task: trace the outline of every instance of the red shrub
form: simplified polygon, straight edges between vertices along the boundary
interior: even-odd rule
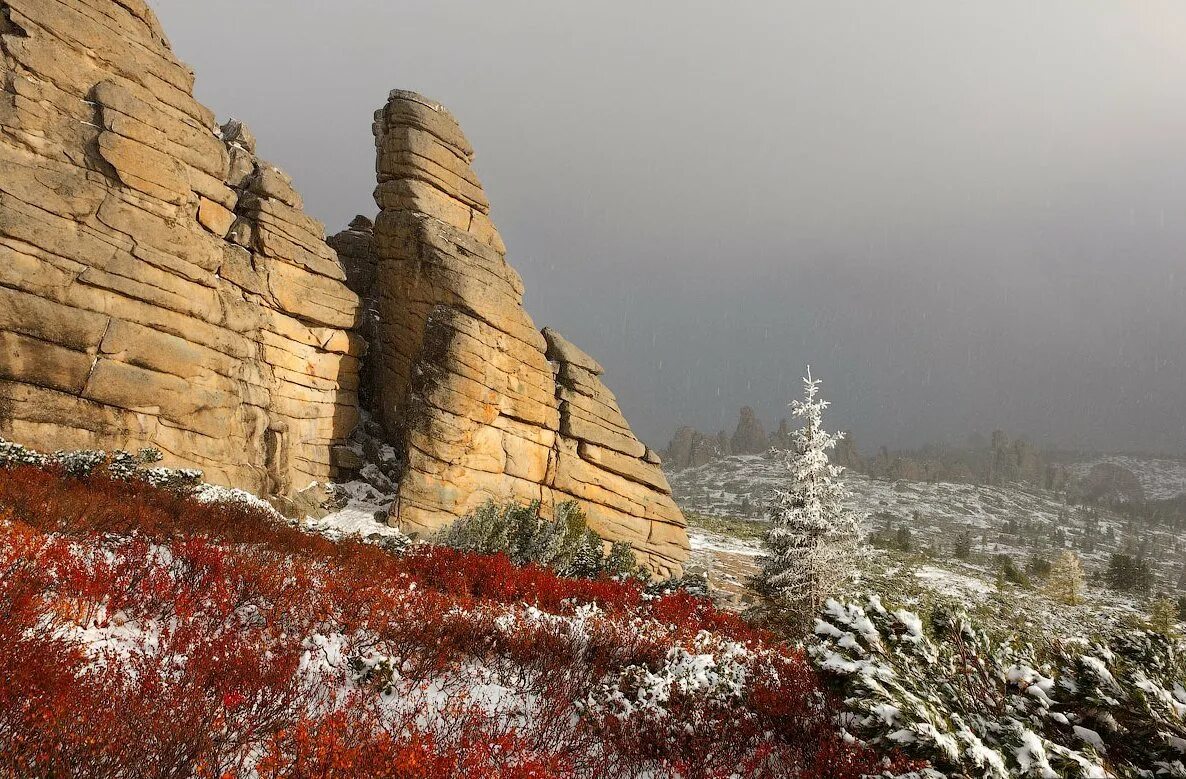
[[[565,579],[537,566],[515,567],[502,554],[485,557],[425,546],[398,556],[358,542],[330,543],[247,507],[202,505],[175,493],[97,476],[81,480],[27,466],[0,472],[0,776],[143,777],[394,777],[553,777],[675,773],[687,777],[747,776],[854,777],[880,770],[883,757],[842,737],[820,683],[800,656],[742,620],[684,592],[647,599],[639,582]],[[690,694],[671,697],[669,719],[620,718],[583,705],[600,685],[628,668],[660,670],[672,647],[691,648],[702,631],[746,644],[758,659],[744,697],[719,706]]]

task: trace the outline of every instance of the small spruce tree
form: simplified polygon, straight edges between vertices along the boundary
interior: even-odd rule
[[[1085,585],[1086,577],[1081,563],[1077,555],[1068,550],[1063,552],[1051,568],[1047,578],[1046,591],[1050,597],[1065,604],[1074,606],[1084,603]]]
[[[843,436],[822,430],[822,416],[829,403],[818,397],[820,381],[812,378],[809,366],[804,381],[804,398],[790,403],[793,415],[803,421],[803,426],[793,434],[791,446],[779,454],[786,473],[786,483],[775,491],[770,507],[771,527],[765,535],[766,552],[761,561],[761,570],[753,582],[754,587],[778,612],[779,619],[792,623],[807,623],[853,571],[857,544],[864,515],[845,506],[848,494],[840,478],[844,469],[829,462],[828,453]]]
[[[909,528],[904,524],[897,527],[895,539],[895,545],[898,550],[905,552],[911,551],[913,547],[912,538],[912,534]]]
[[[1179,619],[1177,603],[1173,599],[1163,596],[1153,600],[1150,609],[1148,624],[1152,630],[1168,638],[1173,638],[1177,636],[1177,627]]]
[[[972,546],[972,534],[967,530],[963,530],[955,539],[953,547],[953,554],[955,558],[966,560],[971,556]]]
[[[1134,557],[1126,553],[1118,552],[1111,555],[1108,567],[1103,575],[1109,587],[1118,591],[1129,592],[1148,593],[1152,586],[1152,573],[1147,561],[1143,556]]]

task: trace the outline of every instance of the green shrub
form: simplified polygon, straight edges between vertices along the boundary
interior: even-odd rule
[[[637,573],[638,565],[630,545],[622,541],[614,542],[607,554],[602,539],[588,528],[582,511],[574,501],[557,505],[554,521],[541,517],[539,501],[528,504],[511,503],[499,504],[489,501],[460,519],[437,535],[436,542],[458,550],[484,554],[505,553],[515,565],[538,564],[573,578],[595,578],[602,575],[625,576]]]
[[[1006,582],[1022,587],[1029,588],[1031,585],[1030,579],[1025,572],[1018,568],[1010,556],[1006,554],[1002,553],[996,555],[995,560],[997,571],[997,582],[999,587]]]

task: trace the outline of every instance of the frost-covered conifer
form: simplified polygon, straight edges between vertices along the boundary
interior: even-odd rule
[[[1070,551],[1064,551],[1052,567],[1049,574],[1046,589],[1048,596],[1068,605],[1079,605],[1084,602],[1085,582],[1085,575],[1080,561],[1077,555]]]
[[[756,589],[783,609],[789,618],[810,619],[854,570],[856,546],[864,516],[845,505],[849,496],[840,478],[844,468],[829,463],[828,452],[843,436],[822,430],[822,416],[829,403],[819,397],[819,379],[812,379],[809,366],[804,381],[804,398],[790,403],[793,415],[803,421],[802,427],[793,434],[791,447],[779,454],[787,473],[785,485],[775,491],[770,508],[771,527],[766,534],[766,552],[760,573],[754,583]]]

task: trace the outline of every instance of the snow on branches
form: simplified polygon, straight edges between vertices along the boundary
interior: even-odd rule
[[[826,432],[822,427],[823,412],[830,404],[819,397],[820,380],[812,378],[809,366],[804,381],[804,398],[790,403],[792,414],[804,423],[793,435],[792,445],[781,456],[786,472],[785,486],[775,490],[769,512],[772,525],[765,537],[767,554],[762,558],[762,569],[754,583],[756,589],[786,611],[783,616],[807,618],[816,613],[825,601],[854,570],[856,548],[864,515],[845,506],[849,495],[840,478],[844,468],[829,462],[828,451],[836,446],[843,434]]]
[[[973,626],[965,614],[940,606],[925,620],[910,611],[887,609],[875,595],[861,605],[829,601],[817,622],[809,656],[820,671],[832,678],[844,697],[851,730],[870,743],[900,748],[912,757],[928,760],[943,776],[1012,777],[1186,777],[1186,659],[1172,641],[1152,632],[1125,629],[1109,640],[1056,642],[1044,649],[1012,640],[995,640]]]

